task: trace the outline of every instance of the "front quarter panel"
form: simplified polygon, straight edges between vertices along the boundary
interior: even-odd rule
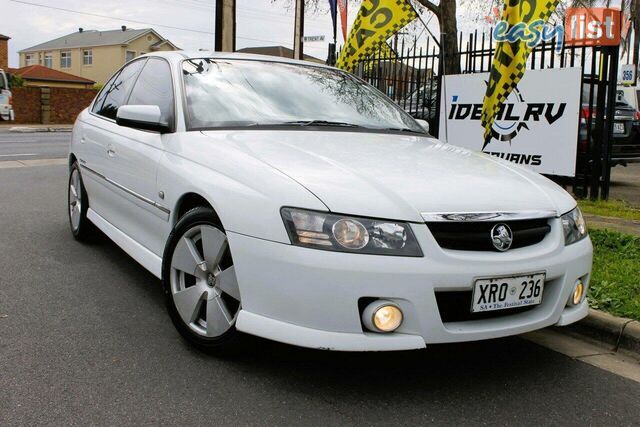
[[[178,219],[176,214],[181,200],[185,194],[194,193],[204,197],[212,206],[220,218],[225,230],[275,242],[290,243],[280,215],[280,209],[284,206],[293,206],[318,210],[328,210],[326,206],[310,192],[287,176],[261,161],[245,154],[233,146],[233,132],[221,131],[212,136],[206,136],[199,132],[190,132],[180,133],[166,142],[166,152],[161,161],[158,170],[158,190],[164,193],[165,198],[163,204],[171,209],[171,224],[175,224]]]

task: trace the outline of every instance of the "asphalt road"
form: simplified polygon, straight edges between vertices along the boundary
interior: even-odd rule
[[[309,350],[248,338],[245,352],[234,357],[217,357],[197,352],[182,341],[166,315],[160,283],[104,237],[87,246],[72,240],[66,217],[66,169],[63,165],[0,169],[0,402],[0,425],[35,424],[72,425],[105,424],[261,425],[269,424],[324,425],[440,424],[597,425],[637,425],[640,419],[640,384],[577,361],[518,338],[460,345],[433,346],[424,351],[374,354],[345,354]]]
[[[71,138],[71,132],[51,132],[29,133],[15,133],[4,130],[0,130],[0,161],[40,159],[61,158],[67,157]]]

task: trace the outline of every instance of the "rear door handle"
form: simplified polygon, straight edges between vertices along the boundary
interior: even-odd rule
[[[110,144],[107,149],[107,153],[109,157],[115,157],[116,153],[112,146]]]

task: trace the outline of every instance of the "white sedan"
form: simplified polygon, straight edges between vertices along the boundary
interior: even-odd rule
[[[545,177],[498,159],[438,142],[413,119],[380,92],[350,74],[322,65],[251,55],[171,52],[144,56],[129,62],[114,75],[75,124],[69,158],[69,217],[72,234],[79,240],[89,239],[97,227],[145,268],[162,280],[170,317],[180,333],[192,344],[207,349],[231,345],[242,332],[305,347],[350,351],[420,349],[428,344],[490,339],[578,321],[587,315],[586,295],[592,262],[592,248],[581,213],[572,197]]]

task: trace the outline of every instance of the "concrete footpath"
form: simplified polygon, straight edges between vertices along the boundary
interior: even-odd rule
[[[599,216],[597,215],[584,214],[584,217],[587,223],[588,227],[593,228],[607,229],[636,236],[640,236],[640,221],[620,218]]]
[[[617,352],[621,350],[633,353],[640,358],[640,322],[632,319],[622,318],[597,310],[590,310],[589,314],[586,318],[579,322],[570,326],[556,329],[560,332],[585,336],[591,339],[599,342],[613,352]]]
[[[590,310],[589,316],[580,322],[565,328],[557,328],[558,331],[582,335],[599,342],[614,352],[621,350],[628,351],[640,356],[640,322],[630,319],[617,317],[598,310]],[[584,216],[589,228],[607,229],[640,237],[640,221],[619,218],[585,214]]]

